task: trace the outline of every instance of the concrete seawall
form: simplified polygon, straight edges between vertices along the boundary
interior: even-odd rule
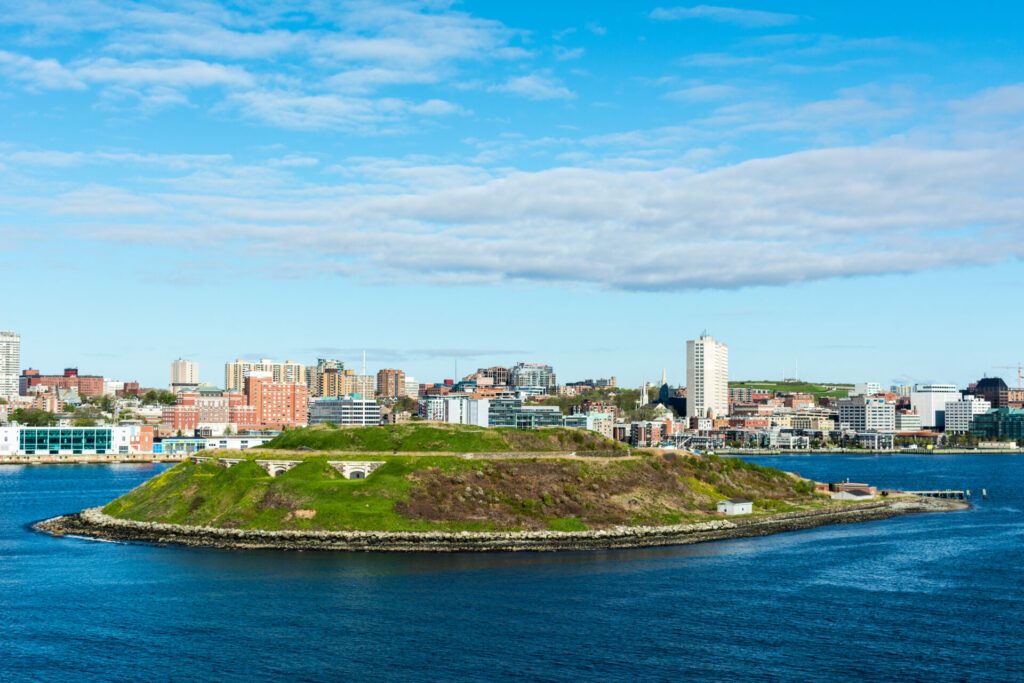
[[[734,520],[723,519],[687,525],[622,527],[576,532],[533,531],[515,532],[432,532],[314,531],[270,531],[231,529],[131,521],[108,516],[96,508],[39,522],[34,528],[56,536],[75,535],[108,540],[233,549],[256,549],[421,552],[559,551],[678,545],[745,537],[761,536],[827,525],[881,520],[904,514],[967,509],[968,505],[955,501],[918,498],[901,499]]]

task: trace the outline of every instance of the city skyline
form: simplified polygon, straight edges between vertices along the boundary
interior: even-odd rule
[[[705,330],[730,344],[732,378],[965,384],[996,374],[1013,386],[1021,330],[997,294],[1021,282],[1020,163],[1024,93],[1015,28],[1024,10],[992,2],[955,5],[859,3],[856,7],[796,0],[705,5],[659,2],[497,6],[479,2],[352,2],[302,13],[275,2],[248,9],[196,2],[186,10],[70,0],[53,7],[24,2],[1,17],[0,184],[0,264],[12,283],[32,286],[32,296],[9,296],[0,326],[22,334],[22,366],[58,373],[65,366],[162,387],[168,361],[185,356],[209,371],[232,359],[342,357],[354,363],[365,346],[371,368],[397,367],[424,381],[520,360],[550,363],[565,380],[612,374],[633,387],[667,369],[672,385],[685,383],[685,342]],[[973,320],[999,320],[1002,335],[989,335],[980,354]],[[60,329],[42,322],[45,307],[59,311]]]

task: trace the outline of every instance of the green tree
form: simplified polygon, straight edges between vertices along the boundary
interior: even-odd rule
[[[177,399],[176,395],[172,392],[164,390],[149,389],[140,397],[143,405],[174,405]]]
[[[418,406],[418,402],[416,398],[408,396],[403,396],[394,403],[393,410],[396,412],[405,412],[416,413]]]
[[[97,425],[97,421],[92,418],[80,418],[73,419],[72,425],[76,427],[92,427]]]
[[[58,423],[58,419],[57,415],[43,410],[35,409],[16,409],[10,413],[10,421],[26,426],[36,427],[53,426]]]

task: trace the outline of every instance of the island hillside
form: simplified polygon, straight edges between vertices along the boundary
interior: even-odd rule
[[[606,451],[610,454],[628,452],[627,446],[590,431],[566,428],[551,428],[532,430],[520,430],[508,428],[491,428],[430,422],[412,422],[395,425],[360,427],[342,427],[320,426],[287,430],[259,448],[265,449],[367,452],[390,453],[396,452],[435,453],[477,453]]]
[[[364,479],[347,480],[330,462],[371,459],[357,453],[259,449],[240,452],[206,452],[211,461],[184,461],[107,505],[102,512],[120,519],[224,528],[273,530],[452,531],[579,531],[625,525],[667,525],[718,519],[717,503],[724,498],[743,497],[754,500],[758,514],[812,509],[829,503],[814,495],[812,483],[789,474],[736,459],[696,456],[680,453],[622,455],[618,457],[543,455],[541,450],[578,446],[577,433],[594,450],[615,450],[615,446],[598,436],[572,430],[521,432],[442,428],[421,425],[355,430],[295,430],[267,445],[337,446],[379,449],[385,443],[451,449],[456,442],[472,444],[474,449],[500,451],[532,445],[538,453],[476,459],[446,455],[373,455],[372,460],[384,463]],[[255,460],[287,458],[302,462],[273,478]],[[227,468],[217,457],[244,458]]]

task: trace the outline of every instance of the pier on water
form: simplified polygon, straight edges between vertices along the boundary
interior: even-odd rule
[[[952,499],[967,500],[971,498],[971,491],[968,489],[958,490],[947,489],[943,490],[929,490],[905,491],[904,493],[927,497],[935,498]]]

